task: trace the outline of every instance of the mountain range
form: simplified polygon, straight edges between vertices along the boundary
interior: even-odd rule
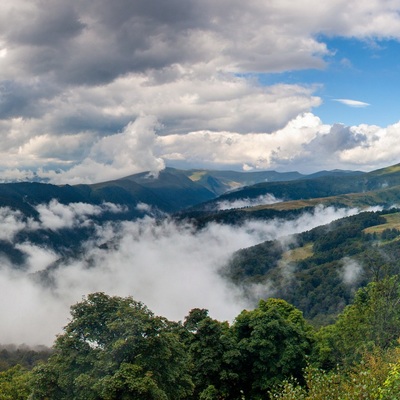
[[[170,168],[166,168],[155,177],[146,172],[141,173],[115,180],[89,185],[84,184],[71,186],[67,185],[54,185],[46,183],[32,182],[4,183],[0,185],[0,207],[11,207],[19,210],[28,215],[36,215],[32,206],[55,199],[64,204],[75,202],[81,202],[93,204],[100,204],[106,202],[116,203],[128,207],[131,217],[143,215],[137,209],[138,204],[143,203],[156,208],[162,212],[173,213],[195,205],[216,199],[220,195],[232,190],[241,193],[239,189],[263,182],[280,182],[304,179],[312,179],[316,176],[325,175],[329,176],[353,174],[360,174],[342,171],[322,172],[317,174],[306,176],[296,172],[280,173],[275,171],[253,172],[248,173],[229,171],[181,170]]]

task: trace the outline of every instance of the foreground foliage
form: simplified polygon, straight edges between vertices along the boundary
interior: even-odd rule
[[[95,293],[71,308],[72,319],[65,329],[65,333],[57,338],[54,347],[55,352],[48,361],[33,370],[31,399],[105,399],[208,399],[217,398],[244,399],[263,399],[274,385],[293,375],[300,377],[313,343],[313,330],[305,321],[300,311],[282,300],[271,299],[260,302],[259,307],[252,311],[243,311],[232,326],[209,318],[207,310],[193,309],[183,324],[171,322],[161,317],[157,317],[142,304],[128,298],[110,297],[102,293]]]
[[[275,400],[354,400],[358,399],[375,400],[392,400],[400,398],[400,386],[399,382],[400,374],[400,353],[398,348],[393,350],[384,352],[377,350],[371,353],[366,353],[360,362],[354,365],[349,369],[337,368],[331,371],[322,370],[312,366],[308,366],[305,370],[305,377],[306,383],[302,386],[295,380],[288,380],[271,392],[271,398]]]
[[[54,346],[55,354],[51,356],[48,362],[34,371],[35,384],[31,399],[44,399],[48,396],[55,399],[115,399],[119,398],[140,399],[179,399],[186,398],[192,392],[193,388],[188,368],[188,358],[183,345],[173,331],[173,325],[164,318],[155,316],[146,306],[129,298],[110,297],[102,293],[94,293],[85,300],[71,308],[72,320],[65,329],[65,333],[58,337]]]
[[[130,298],[112,297],[102,293],[94,293],[71,308],[72,320],[55,342],[51,357],[31,370],[16,366],[0,373],[0,399],[61,400],[79,399],[92,400],[137,399],[146,400],[198,399],[203,400],[268,400],[349,400],[356,399],[387,400],[400,398],[400,277],[392,276],[371,283],[358,291],[352,304],[346,307],[335,323],[317,330],[308,324],[299,310],[285,301],[278,299],[261,300],[256,309],[242,311],[231,325],[211,318],[205,309],[193,309],[181,324],[154,315],[145,305]]]

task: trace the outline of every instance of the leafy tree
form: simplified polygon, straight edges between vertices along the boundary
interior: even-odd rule
[[[51,349],[44,347],[41,349],[33,350],[26,346],[22,346],[18,347],[14,345],[1,346],[3,347],[0,351],[0,371],[4,371],[9,369],[14,366],[19,365],[27,369],[31,369],[37,364],[41,361],[46,361],[51,353]]]
[[[193,380],[195,387],[194,398],[206,399],[227,398],[239,398],[238,385],[238,374],[233,370],[238,362],[240,354],[237,349],[236,343],[227,322],[220,322],[209,317],[207,310],[193,309],[185,319],[184,327],[192,332],[188,342],[188,347],[192,362]]]
[[[359,361],[364,351],[371,351],[375,348],[386,349],[395,346],[400,335],[400,288],[398,276],[391,276],[376,282],[372,282],[365,287],[357,291],[353,304],[347,306],[334,325],[323,328],[319,332],[321,355],[321,360],[326,365],[339,363],[350,364],[355,361]]]
[[[232,329],[237,341],[237,346],[240,353],[240,363],[237,370],[240,381],[240,386],[246,399],[267,399],[269,389],[291,376],[301,379],[307,356],[310,352],[313,341],[313,332],[311,327],[307,324],[299,310],[283,300],[271,298],[265,301],[261,300],[258,307],[252,311],[244,311],[237,317]]]
[[[398,363],[393,364],[393,360],[398,360],[399,354],[399,348],[392,351],[388,351],[384,352],[379,350],[374,352],[365,354],[360,362],[356,364],[349,369],[337,368],[330,371],[325,371],[309,364],[304,372],[305,378],[305,383],[302,387],[296,380],[288,379],[271,391],[271,398],[275,400],[352,400],[356,399],[375,400],[391,400],[398,399],[400,394],[399,373]]]
[[[400,397],[400,363],[397,362],[390,365],[390,369],[386,379],[383,383],[379,389],[380,400],[389,400],[396,399]]]
[[[0,400],[26,400],[30,393],[30,372],[25,369],[19,365],[17,365],[9,369],[0,373]]]
[[[390,240],[394,239],[398,236],[399,236],[400,231],[395,228],[389,229],[391,228],[386,228],[388,229],[383,230],[381,234],[382,239],[385,240]]]
[[[31,399],[50,399],[100,400],[123,399],[162,400],[187,398],[192,392],[193,386],[188,369],[188,358],[184,348],[177,335],[172,324],[164,318],[155,316],[147,307],[131,298],[111,297],[103,293],[93,293],[79,303],[71,307],[72,320],[65,328],[65,333],[58,337],[54,346],[55,352],[47,363],[33,370],[34,388]]]

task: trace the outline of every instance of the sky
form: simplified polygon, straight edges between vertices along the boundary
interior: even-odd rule
[[[90,183],[109,180],[144,171],[158,172],[165,167],[252,170],[300,171],[304,174],[326,169],[372,170],[400,162],[400,114],[398,103],[400,84],[400,0],[331,0],[327,3],[316,0],[291,1],[285,0],[134,0],[75,0],[3,0],[0,4],[0,179],[5,181],[41,178],[56,184]]]

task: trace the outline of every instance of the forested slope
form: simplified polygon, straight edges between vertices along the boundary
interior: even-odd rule
[[[306,318],[317,324],[322,324],[332,320],[352,300],[355,290],[374,280],[400,273],[399,257],[400,253],[400,232],[395,221],[400,221],[400,215],[396,209],[388,211],[362,213],[335,221],[328,225],[318,227],[290,238],[283,238],[279,241],[267,242],[237,252],[225,269],[225,273],[232,281],[248,290],[250,297],[252,285],[264,283],[266,288],[265,295],[272,295],[286,300],[302,310]]]

